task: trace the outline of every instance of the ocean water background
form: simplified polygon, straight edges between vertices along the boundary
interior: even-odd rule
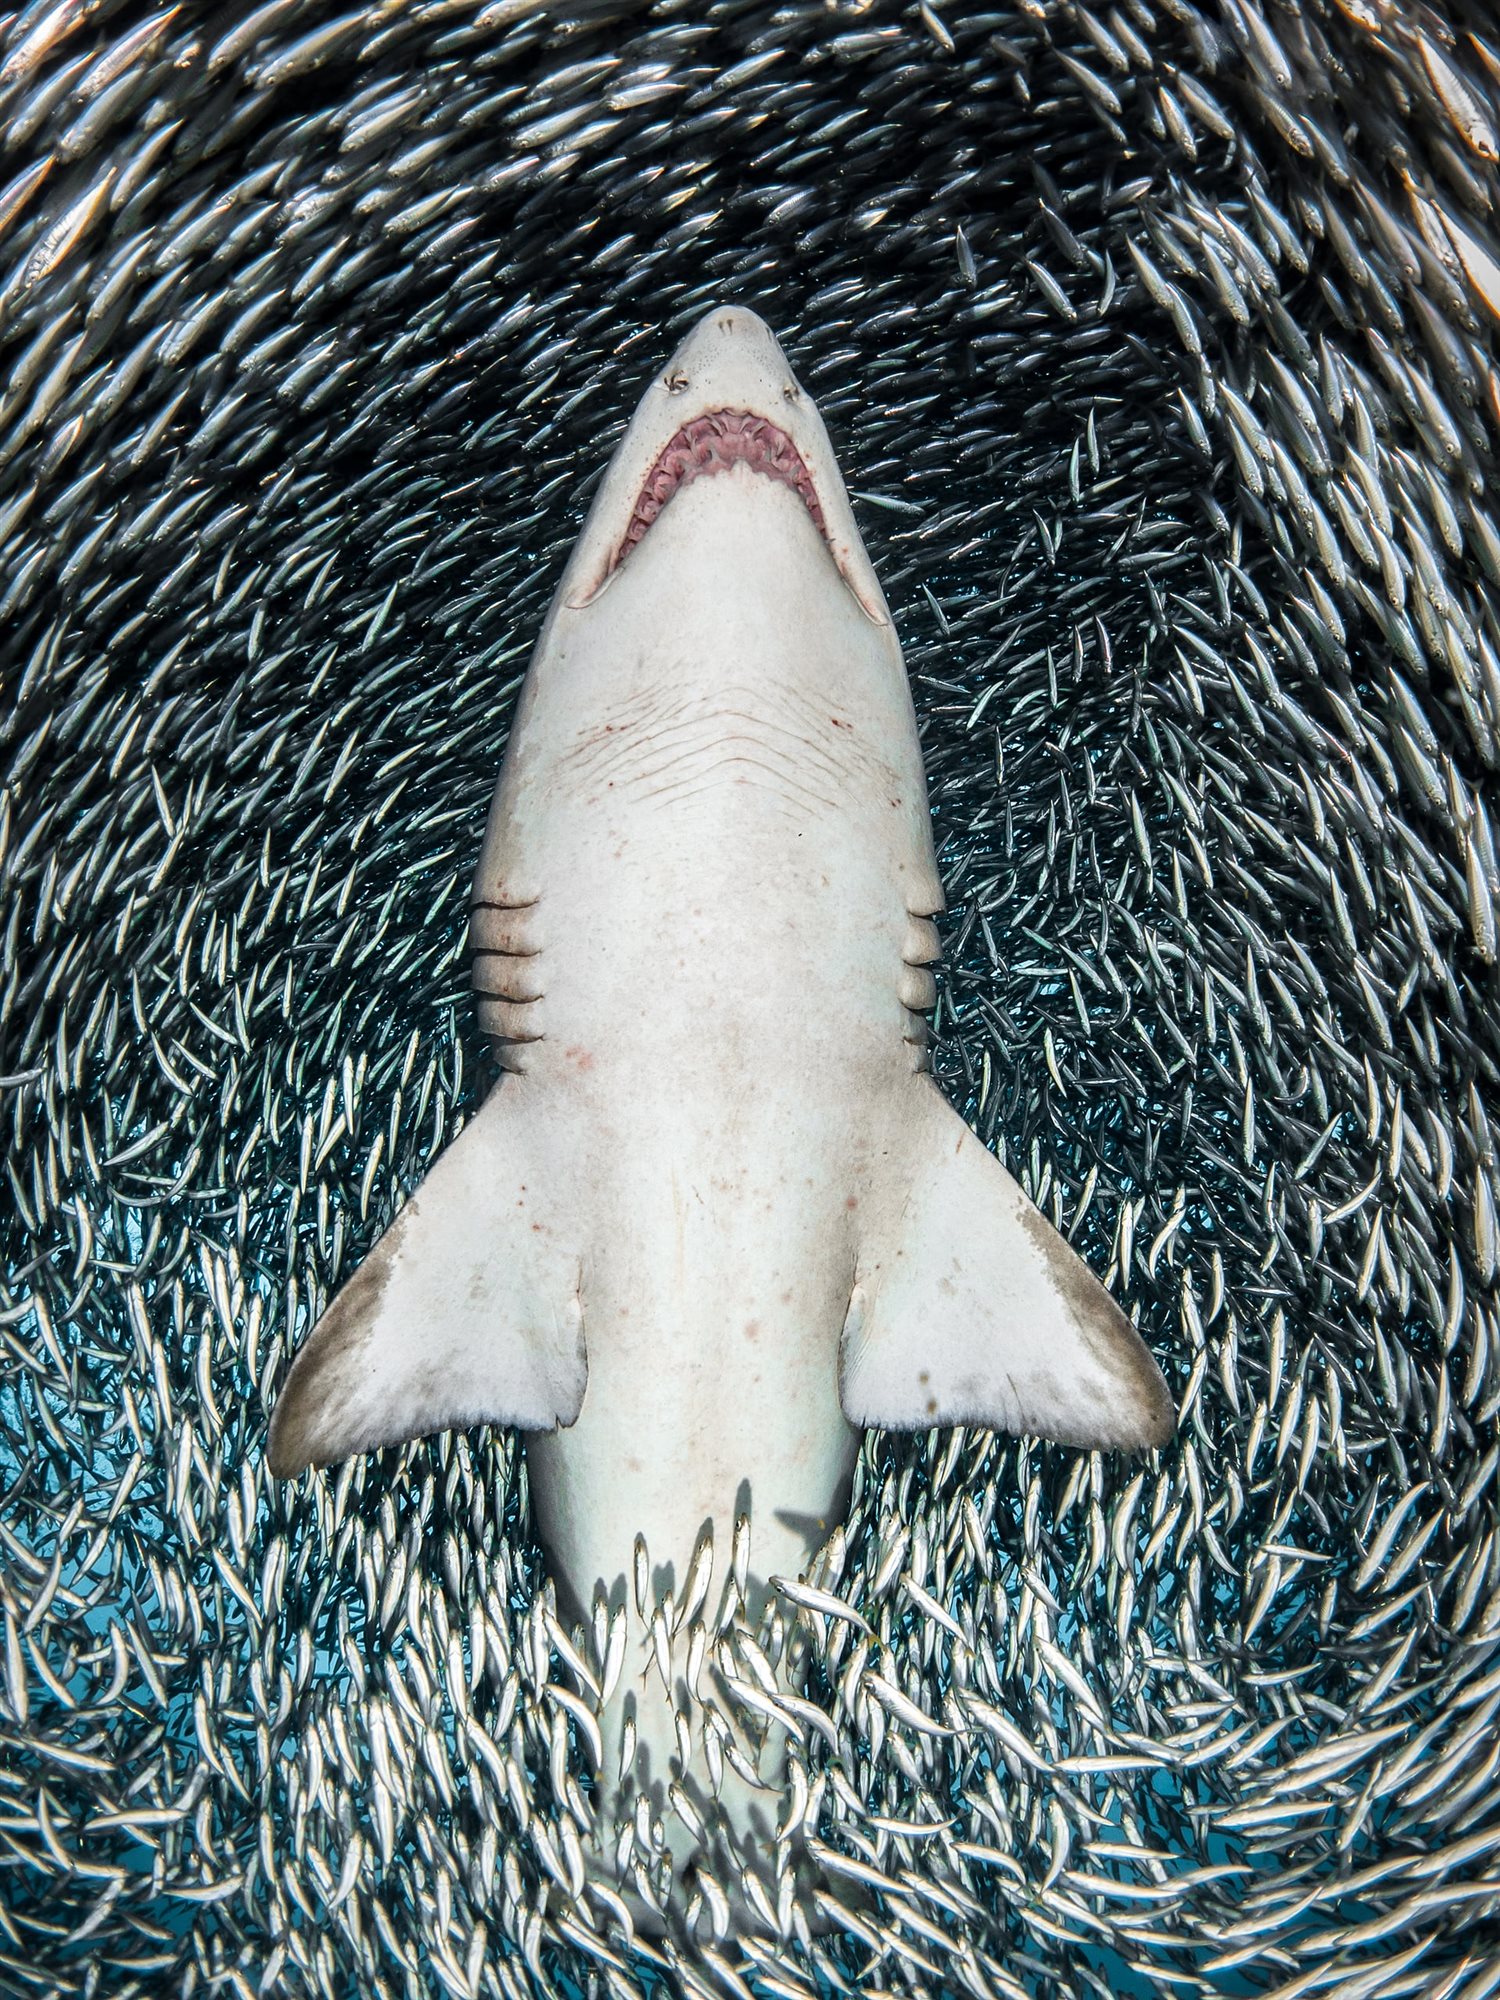
[[[1500,1584],[1495,1106],[1500,527],[1494,516],[1500,44],[1480,9],[1234,0],[995,6],[382,4],[153,10],[31,5],[0,30],[0,1117],[6,1125],[0,1264],[0,1992],[45,1995],[633,1992],[1402,1995],[1473,2000],[1500,1987]],[[946,1089],[1138,1319],[1181,1405],[1177,1442],[1138,1464],[970,1432],[869,1438],[833,1589],[878,1632],[880,1670],[938,1729],[912,1728],[870,1691],[848,1624],[809,1616],[814,1696],[831,1721],[798,1752],[837,1930],[752,1938],[632,1946],[575,1878],[567,1837],[588,1757],[556,1688],[582,1685],[547,1617],[520,1456],[503,1433],[452,1434],[282,1488],[262,1462],[268,1409],[307,1327],[495,1076],[468,998],[464,902],[519,676],[594,481],[649,370],[717,299],[764,313],[826,417],[913,674],[947,894],[935,1064]]]

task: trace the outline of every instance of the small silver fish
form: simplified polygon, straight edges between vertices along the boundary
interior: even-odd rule
[[[1101,1934],[1149,1981],[1329,1986],[1350,1973],[1478,1997],[1495,1982],[1472,1925],[1495,1832],[1500,1242],[1493,1151],[1500,532],[1492,505],[1500,50],[1486,28],[1361,0],[1293,13],[1252,5],[893,12],[848,0],[719,17],[513,0],[442,14],[276,0],[221,23],[33,0],[0,33],[0,624],[7,720],[0,787],[0,1069],[5,1249],[0,1265],[0,1683],[13,1872],[6,1979],[70,1993],[205,1977],[245,1991],[405,1988],[422,1955],[446,1991],[508,1994],[519,1980],[797,1992],[888,1982],[1015,1995],[1026,1981],[1107,1994]],[[928,1057],[939,1081],[1173,1362],[1179,1438],[1145,1468],[962,1430],[867,1441],[834,1565],[784,1579],[779,1629],[739,1625],[732,1548],[676,1581],[664,1646],[683,1725],[720,1771],[787,1736],[786,1866],[714,1873],[648,1937],[676,1799],[631,1828],[621,1884],[586,1870],[597,1700],[658,1662],[626,1655],[620,1606],[576,1632],[542,1615],[524,1472],[507,1437],[476,1431],[353,1468],[289,1505],[257,1455],[265,1410],[312,1318],[483,1092],[456,898],[521,662],[596,458],[650,353],[726,291],[774,313],[838,437],[908,652],[948,900]],[[718,1655],[777,1721],[716,1685]]]

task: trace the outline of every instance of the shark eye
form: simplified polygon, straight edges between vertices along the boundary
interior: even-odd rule
[[[685,392],[690,385],[688,376],[680,370],[675,370],[665,378],[665,386],[669,393],[676,395]]]

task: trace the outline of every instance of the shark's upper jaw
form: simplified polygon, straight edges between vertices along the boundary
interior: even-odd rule
[[[821,537],[828,540],[824,514],[812,476],[790,435],[766,418],[750,410],[722,408],[700,414],[679,429],[664,446],[638,492],[627,528],[610,561],[613,571],[642,540],[674,495],[692,480],[721,473],[740,463],[791,488],[800,497]]]

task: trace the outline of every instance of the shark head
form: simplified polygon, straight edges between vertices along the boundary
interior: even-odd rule
[[[890,614],[859,532],[824,423],[764,320],[743,306],[721,306],[705,314],[647,388],[605,473],[559,590],[558,605],[564,612],[586,612],[614,582],[679,492],[696,481],[741,467],[789,489],[803,505],[809,535],[822,542],[829,563],[870,622],[888,627]]]

